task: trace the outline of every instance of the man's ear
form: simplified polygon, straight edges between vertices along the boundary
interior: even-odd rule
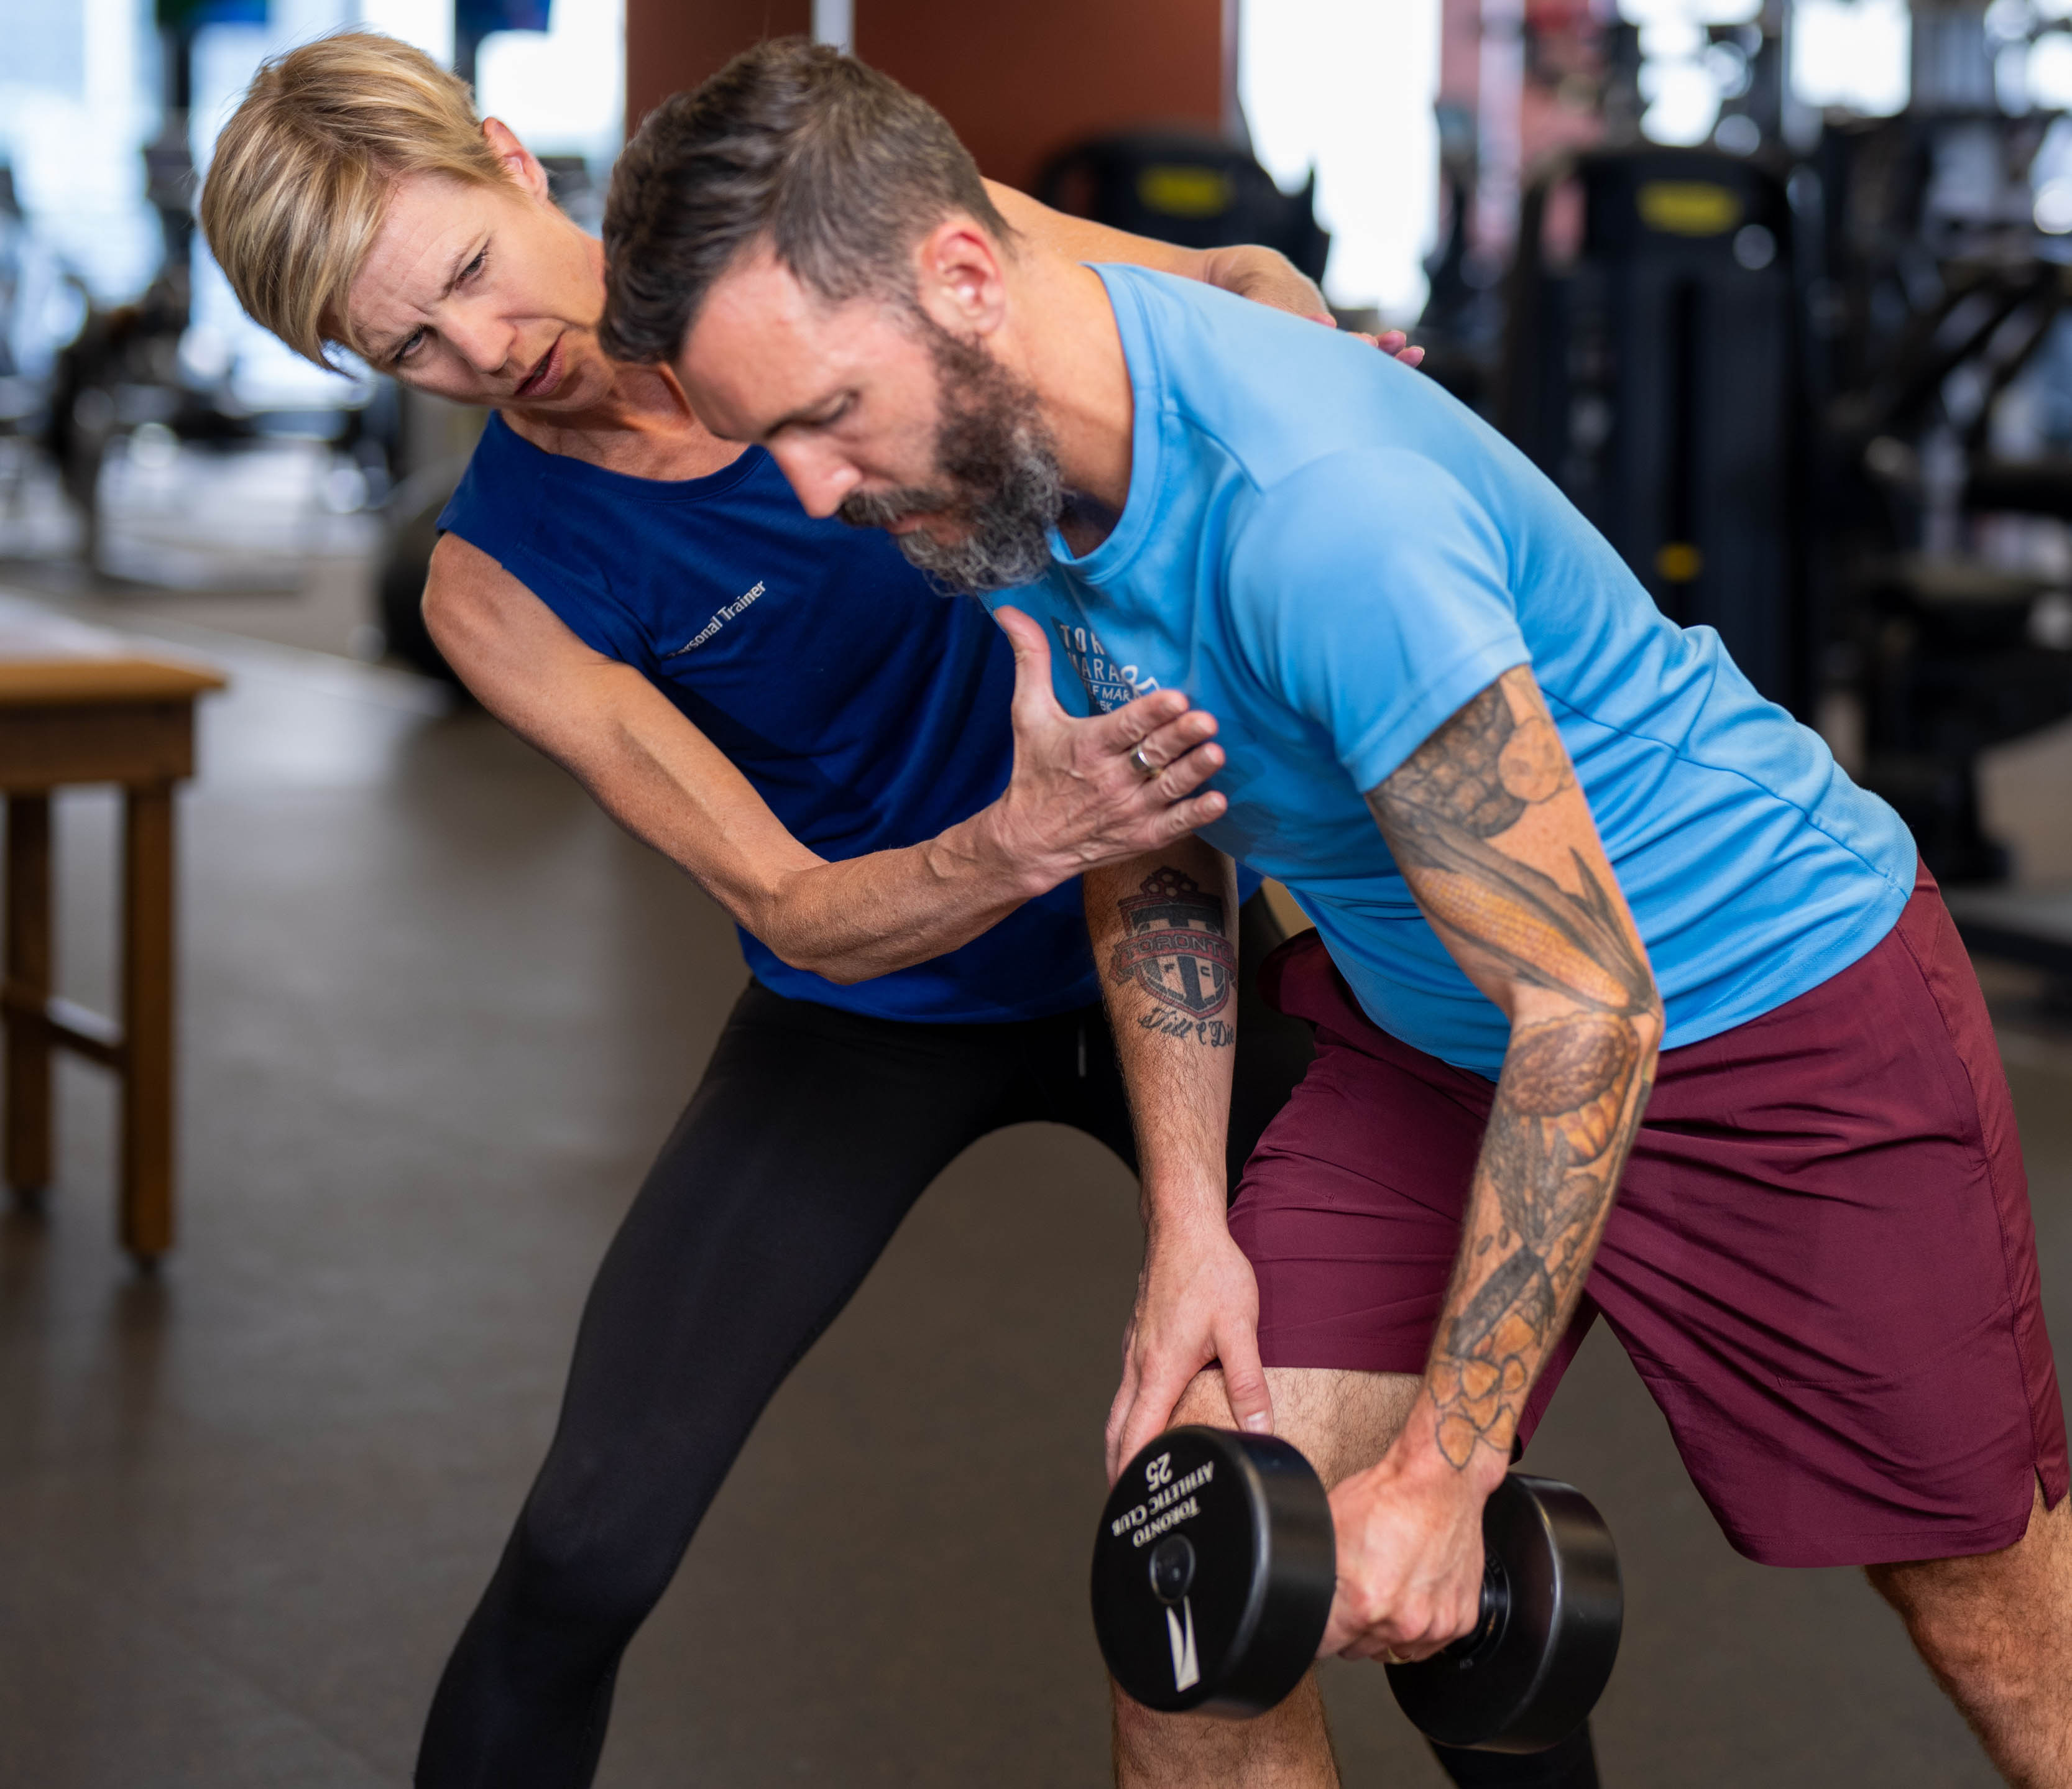
[[[923,236],[914,251],[917,294],[923,311],[939,326],[962,338],[993,334],[1006,319],[1007,300],[1002,249],[975,220],[960,212],[948,217]]]
[[[535,199],[547,199],[550,195],[547,175],[537,160],[502,121],[491,117],[483,120],[481,127],[485,139],[512,180]]]

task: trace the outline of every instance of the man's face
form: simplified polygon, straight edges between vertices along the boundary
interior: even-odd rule
[[[834,306],[820,302],[767,252],[754,252],[717,282],[676,360],[675,370],[701,417],[717,434],[766,445],[810,513],[890,531],[911,561],[955,586],[976,590],[1010,587],[1038,578],[1049,562],[1048,531],[1063,508],[1062,477],[1035,394],[980,344],[948,333],[915,306],[865,298]]]
[[[347,297],[347,335],[376,367],[407,384],[462,403],[508,405],[548,414],[578,410],[609,389],[612,373],[594,335],[605,297],[598,247],[544,198],[516,183],[494,187],[427,174],[400,178],[391,189],[379,232]]]

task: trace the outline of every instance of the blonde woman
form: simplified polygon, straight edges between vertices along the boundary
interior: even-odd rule
[[[208,242],[250,315],[313,361],[343,345],[411,386],[495,412],[442,524],[424,605],[440,649],[485,706],[577,776],[621,825],[677,863],[737,919],[753,978],[601,1267],[582,1321],[560,1427],[495,1575],[438,1687],[417,1771],[419,1785],[569,1789],[592,1780],[620,1654],[663,1590],[753,1423],[791,1365],[841,1309],[915,1199],[964,1146],[993,1128],[1038,1118],[1077,1125],[1134,1165],[1130,1128],[1086,940],[1077,874],[1177,837],[1222,811],[1213,720],[1160,691],[1101,721],[1068,720],[1051,697],[1045,638],[1018,616],[1004,637],[976,603],[939,594],[878,532],[808,519],[766,454],[717,439],[701,426],[667,370],[615,365],[598,348],[603,251],[552,204],[540,164],[504,126],[476,118],[466,88],[415,50],[372,33],[325,37],[263,68],[219,142],[201,204]],[[1296,311],[1322,312],[1315,289],[1268,250],[1196,254],[1117,235],[991,187],[1007,224],[1086,259],[1128,259],[1216,282]],[[1238,1161],[1298,1074],[1307,1040],[1260,1026],[1239,1059]],[[1228,1022],[1237,923],[1226,915],[1203,1007],[1188,1022]]]

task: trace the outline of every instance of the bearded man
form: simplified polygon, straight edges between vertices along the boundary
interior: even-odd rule
[[[607,214],[608,336],[623,356],[666,364],[715,434],[766,446],[810,512],[878,520],[910,553],[1042,619],[1059,646],[1059,694],[1085,713],[1177,687],[1218,720],[1227,809],[1194,838],[1085,879],[1088,914],[1141,1142],[1148,1248],[1108,1438],[1111,1471],[1174,1417],[1280,1430],[1331,1483],[1339,1561],[1327,1651],[1423,1657],[1472,1627],[1482,1577],[1480,1512],[1593,1320],[1606,1318],[1661,1405],[1690,1473],[1734,1546],[1767,1564],[1863,1565],[2010,1782],[2072,1785],[2072,1548],[2066,1442],[2012,1108],[1975,981],[1938,893],[1896,815],[1844,775],[1819,738],[1757,695],[1709,629],[1679,629],[1541,473],[1446,393],[1342,341],[1155,272],[1079,264],[1004,232],[954,134],[924,103],[853,60],[798,43],[764,46],[650,116],[618,167]],[[1182,1024],[1133,942],[1181,910],[1228,924],[1233,857],[1284,881],[1318,925],[1265,965],[1280,1005],[1317,1026],[1318,1057],[1254,1154],[1227,1219],[1219,1165],[1231,1055],[1229,1026]],[[1125,1784],[1318,1786],[1337,1781],[1314,1679],[1273,1713],[1240,1725],[1116,1705],[1118,1773]]]

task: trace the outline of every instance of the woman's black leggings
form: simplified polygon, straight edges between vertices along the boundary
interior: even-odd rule
[[[437,1689],[416,1768],[417,1789],[584,1789],[594,1781],[620,1656],[664,1591],[754,1422],[791,1369],[845,1306],[921,1193],[963,1149],[993,1129],[1037,1119],[1076,1126],[1136,1166],[1127,1104],[1105,1018],[1098,1006],[1044,1019],[989,1025],[931,1025],[871,1018],[777,995],[752,983],[733,1010],[704,1076],[610,1244],[586,1304],[557,1433],[490,1584],[463,1632]],[[1228,1162],[1232,1188],[1255,1141],[1300,1079],[1312,1052],[1309,1030],[1256,1000],[1249,974],[1242,985]],[[1595,1789],[1588,1732],[1541,1759],[1465,1754],[1470,1775],[1441,1759],[1457,1782]],[[1240,961],[1255,967],[1280,939],[1271,915],[1256,897],[1243,908]]]
[[[435,1695],[417,1767],[418,1789],[578,1789],[593,1781],[620,1655],[659,1598],[757,1418],[793,1366],[842,1310],[919,1195],[962,1150],[990,1131],[1029,1120],[1078,1127],[1136,1166],[1128,1108],[1111,1039],[1098,1006],[1044,1019],[993,1024],[925,1024],[873,1018],[781,996],[752,983],[728,1020],[705,1073],[610,1247],[586,1302],[557,1433],[487,1590],[463,1632]],[[1242,988],[1231,1154],[1237,1167],[1301,1074],[1311,1049],[1307,1029],[1252,1000]],[[1255,965],[1279,936],[1257,899],[1244,907],[1240,962]]]

